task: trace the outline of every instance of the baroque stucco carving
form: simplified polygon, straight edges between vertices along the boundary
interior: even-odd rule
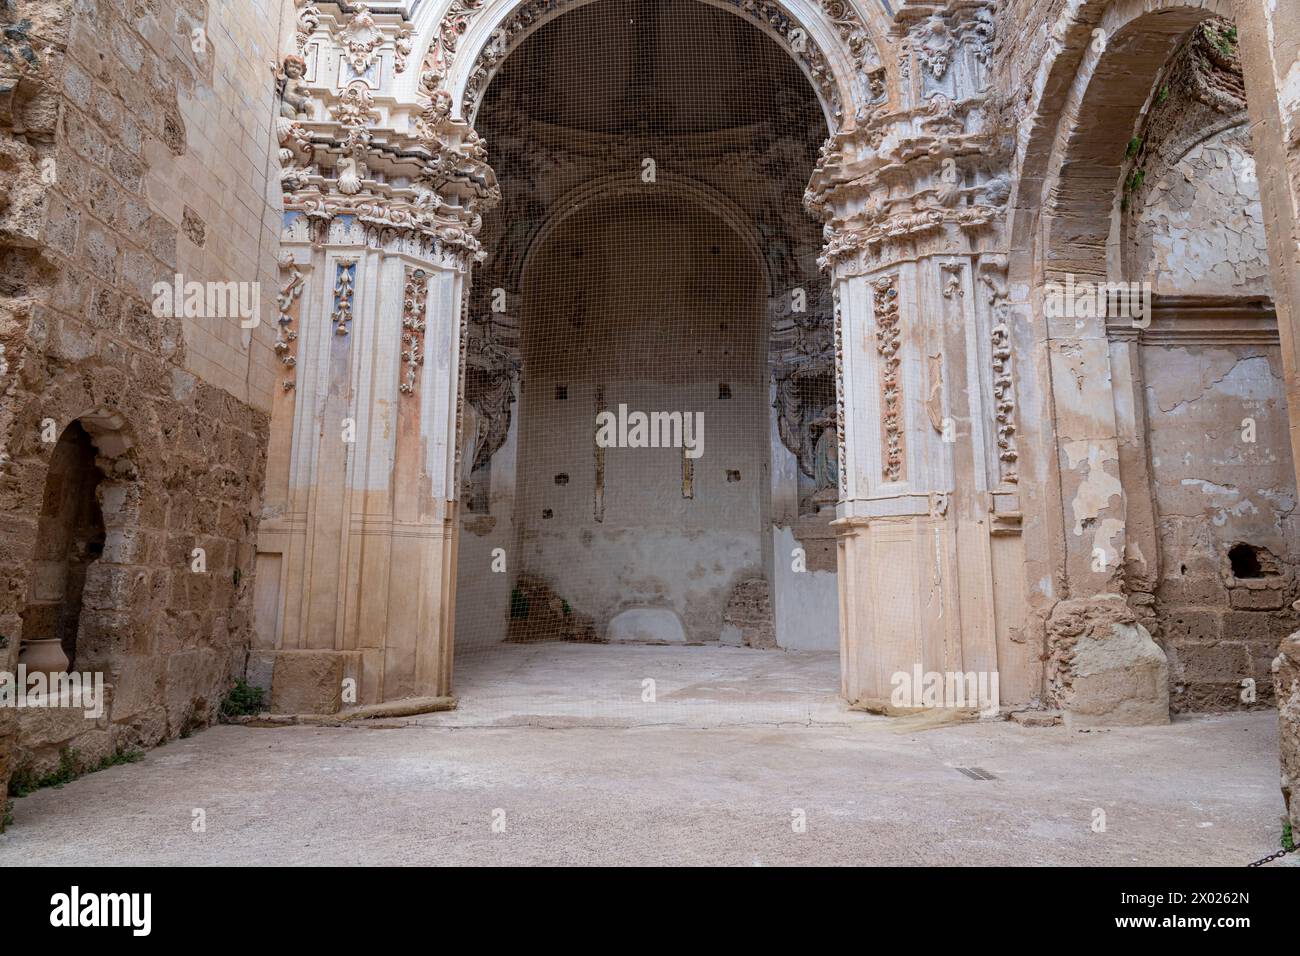
[[[985,292],[985,302],[989,315],[994,410],[998,465],[998,479],[1011,484],[1018,482],[1018,464],[1019,454],[1016,437],[1016,387],[1014,374],[1007,281],[1007,256],[997,255],[980,262],[979,273],[980,283]]]
[[[277,336],[274,347],[277,356],[286,369],[286,378],[282,380],[282,389],[288,391],[295,387],[294,369],[297,362],[297,342],[298,338],[297,321],[301,298],[306,284],[304,275],[291,256],[287,254],[280,259],[281,274],[287,274],[287,280],[277,295]]]
[[[462,441],[468,456],[470,472],[487,464],[505,442],[510,431],[512,407],[516,400],[522,365],[516,350],[495,339],[491,319],[469,324],[466,343],[466,400],[475,408],[475,427],[472,434],[463,434]]]
[[[876,345],[880,358],[882,453],[882,475],[888,481],[902,481],[905,474],[904,431],[900,350],[901,346],[901,330],[898,297],[898,275],[888,275],[872,282],[873,293]]]
[[[795,457],[800,471],[815,482],[818,491],[838,488],[838,477],[829,458],[837,458],[839,425],[833,390],[835,370],[835,345],[832,307],[828,293],[825,303],[818,303],[809,311],[792,314],[787,329],[784,322],[773,322],[772,372],[775,388],[774,407],[778,433],[783,444]],[[835,444],[836,455],[826,455],[823,435]]]
[[[430,276],[424,269],[407,269],[405,275],[401,339],[402,347],[401,358],[405,370],[399,388],[403,395],[412,395],[416,393],[419,370],[424,362],[423,343],[426,327],[425,316]]]
[[[844,100],[824,52],[811,40],[808,30],[773,0],[725,0],[737,13],[769,30],[807,73],[837,124],[844,118]],[[477,54],[461,103],[462,115],[473,118],[493,73],[518,42],[541,20],[576,4],[576,0],[528,0],[512,12]],[[882,100],[887,96],[887,86],[879,55],[869,31],[846,0],[821,0],[821,5],[853,57],[854,81],[864,85],[861,101]],[[457,0],[441,23],[424,68],[444,79],[458,51],[458,41],[482,7],[482,0]]]

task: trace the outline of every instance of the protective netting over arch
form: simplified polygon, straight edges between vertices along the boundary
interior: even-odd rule
[[[832,309],[828,284],[816,266],[822,230],[803,208],[802,196],[827,131],[817,96],[795,62],[769,37],[739,17],[695,0],[599,0],[545,24],[508,57],[486,92],[476,122],[502,190],[502,203],[486,216],[481,237],[488,259],[475,271],[469,308],[456,635],[457,665],[463,675],[501,654],[503,645],[546,641],[723,644],[825,651],[830,661],[825,691],[833,694],[838,622],[830,532],[837,472]],[[641,687],[596,683],[592,699],[639,704]]]

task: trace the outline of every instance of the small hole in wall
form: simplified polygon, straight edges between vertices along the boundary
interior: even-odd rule
[[[1234,577],[1240,579],[1260,578],[1277,572],[1276,561],[1267,550],[1243,543],[1238,543],[1230,548],[1228,555]]]
[[[718,387],[718,399],[723,400],[732,398],[732,393],[728,383],[720,383]]]
[[[553,518],[553,510],[549,508],[543,510],[542,515],[543,519],[549,519]]]
[[[569,484],[569,476],[565,473],[561,473],[554,476],[554,483],[561,486]]]
[[[555,385],[555,400],[567,400],[568,396],[567,391],[567,385]]]
[[[739,470],[726,469],[727,482],[732,483],[741,482],[741,474]]]
[[[1180,566],[1180,575],[1186,575],[1187,571],[1187,566],[1184,564]]]

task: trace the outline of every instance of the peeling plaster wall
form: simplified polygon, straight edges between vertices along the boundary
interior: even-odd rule
[[[1150,462],[1157,508],[1159,559],[1156,636],[1170,660],[1171,706],[1176,711],[1241,707],[1241,680],[1255,679],[1260,704],[1272,702],[1270,663],[1280,640],[1297,625],[1297,615],[1288,605],[1298,597],[1294,572],[1300,565],[1300,522],[1297,518],[1295,476],[1289,445],[1279,349],[1265,346],[1189,347],[1148,346],[1142,351]],[[1232,573],[1227,551],[1238,542],[1265,548],[1280,560],[1280,574],[1240,581]],[[1247,418],[1254,422],[1254,443],[1242,424]]]
[[[1248,131],[1244,125],[1222,131],[1187,151],[1172,167],[1161,171],[1146,193],[1143,207],[1132,226],[1132,277],[1152,278],[1154,292],[1170,294],[1257,293],[1271,295],[1266,244],[1254,160],[1250,157]]]

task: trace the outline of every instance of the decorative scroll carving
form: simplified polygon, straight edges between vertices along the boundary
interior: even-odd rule
[[[991,331],[992,348],[993,386],[1001,479],[1014,484],[1018,479],[1017,468],[1018,452],[1016,447],[1014,415],[1015,409],[1015,396],[1011,354],[1010,331],[1006,323],[998,323]]]
[[[305,55],[307,43],[319,25],[321,12],[317,6],[311,2],[302,3],[302,0],[298,0],[300,5],[296,16],[295,42],[299,55]]]
[[[975,61],[987,65],[991,58],[995,35],[995,10],[991,3],[970,2],[966,0],[950,0],[938,5],[903,6],[897,17],[894,32],[900,41],[899,62],[904,78],[909,78],[910,72],[908,61],[914,56],[924,81],[935,83],[945,80],[961,49],[969,49]],[[958,85],[969,84],[973,78],[958,76]]]
[[[333,310],[331,319],[336,335],[344,336],[349,334],[353,314],[352,310],[355,287],[357,259],[339,259],[336,264],[336,275],[333,293]]]
[[[1015,419],[1016,398],[1009,324],[1009,307],[1007,283],[1007,256],[997,255],[981,262],[979,268],[981,282],[986,290],[986,303],[989,311],[994,408],[997,439],[1000,480],[1015,484],[1018,480],[1018,455]]]
[[[401,359],[406,368],[400,388],[402,394],[413,395],[416,391],[418,371],[423,365],[423,341],[426,328],[425,317],[430,273],[420,269],[407,269],[406,274],[402,318]]]
[[[942,293],[945,298],[963,298],[965,293],[962,282],[963,267],[960,262],[945,262],[940,264],[940,278]]]
[[[373,95],[365,84],[357,82],[350,85],[341,95],[338,103],[333,106],[334,116],[342,127],[345,134],[344,148],[356,153],[369,146],[372,137],[367,126],[378,116],[373,107]]]
[[[837,432],[839,463],[838,474],[841,497],[846,499],[848,495],[846,431],[846,406],[844,372],[844,348],[843,319],[839,284],[835,284],[833,288],[834,318],[834,334]]]
[[[277,296],[278,317],[277,322],[277,336],[274,349],[282,364],[289,370],[287,377],[281,385],[285,391],[292,390],[296,384],[293,371],[296,366],[296,359],[298,332],[295,328],[301,296],[305,287],[305,279],[291,256],[286,254],[280,261],[281,270],[288,273],[288,281],[280,290]]]
[[[881,384],[883,444],[883,477],[889,481],[901,481],[904,477],[904,430],[901,389],[901,330],[898,306],[898,275],[888,275],[873,282],[877,349],[882,358],[881,367]]]
[[[954,33],[950,30],[943,17],[936,14],[929,17],[916,34],[915,47],[918,63],[936,79],[943,79],[947,72],[956,40]]]
[[[440,23],[437,35],[427,55],[423,69],[437,75],[439,81],[445,78],[458,50],[459,41],[467,31],[472,21],[481,11],[485,0],[454,0]]]

